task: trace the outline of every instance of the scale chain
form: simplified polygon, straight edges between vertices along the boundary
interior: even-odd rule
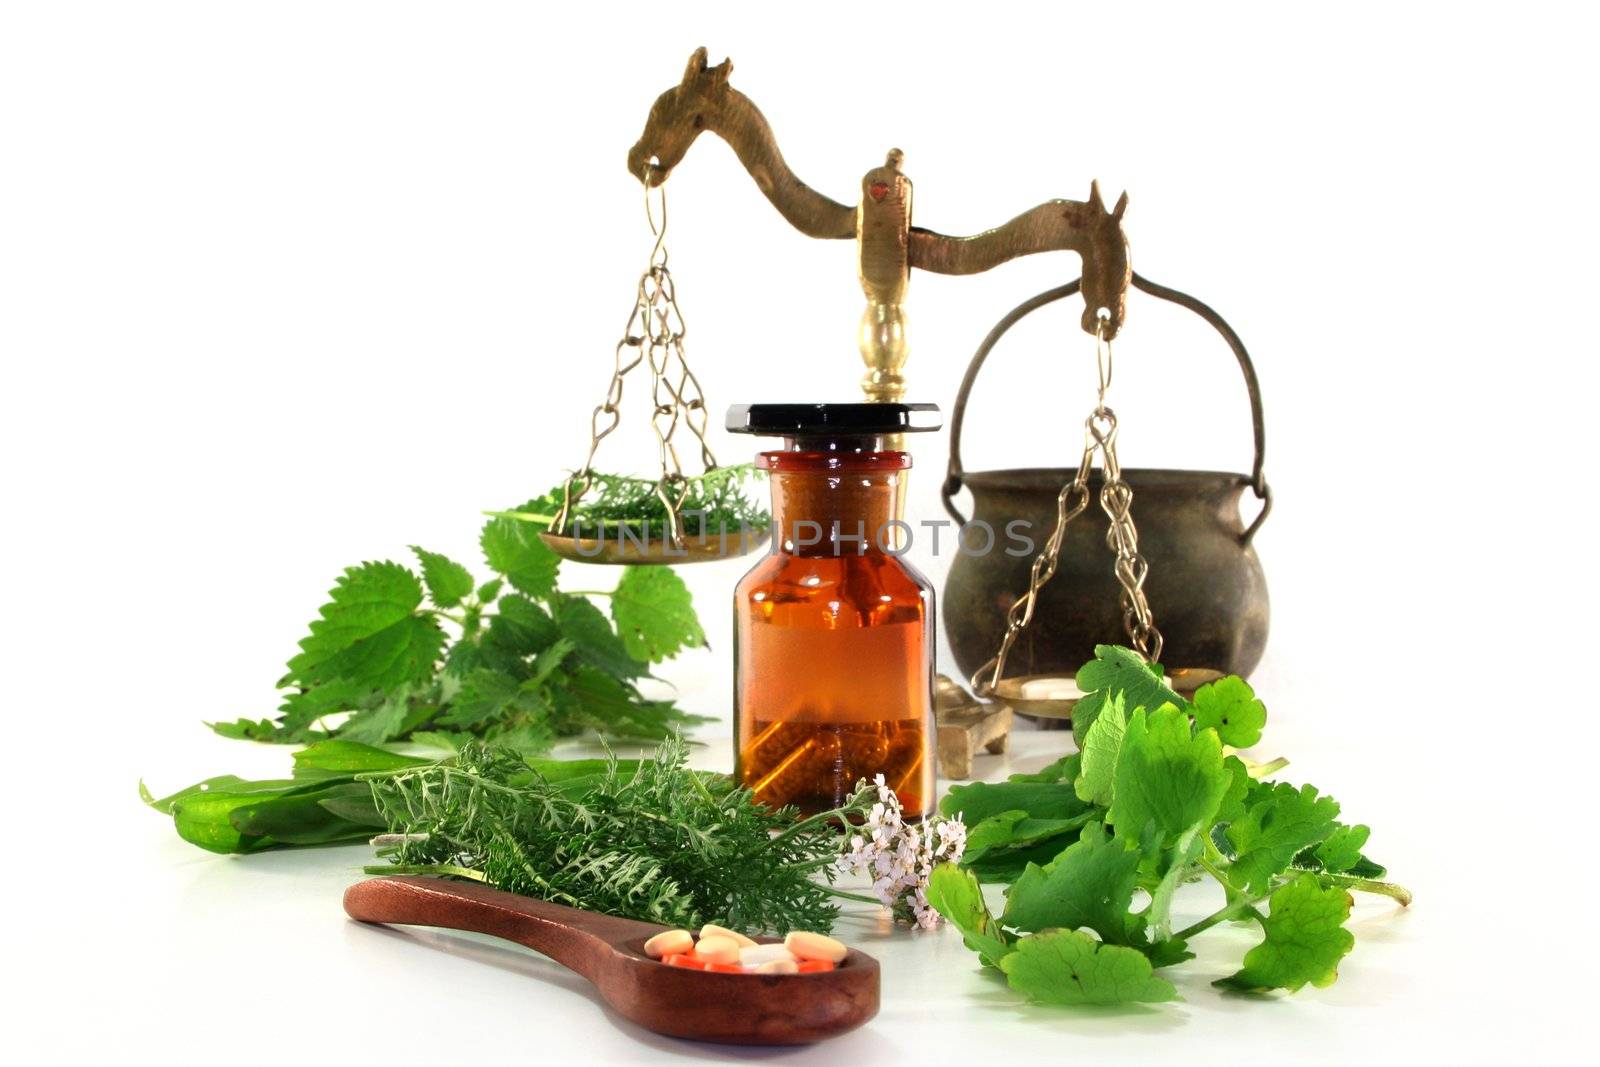
[[[1032,565],[1028,590],[1008,608],[1006,628],[996,655],[977,669],[971,677],[971,687],[978,696],[990,696],[1004,675],[1006,661],[1022,631],[1032,622],[1040,590],[1054,576],[1067,525],[1087,508],[1090,498],[1089,478],[1095,456],[1101,456],[1104,484],[1100,491],[1100,503],[1110,522],[1106,540],[1115,557],[1114,571],[1119,583],[1125,630],[1133,647],[1148,662],[1158,662],[1163,643],[1143,588],[1149,565],[1139,553],[1137,532],[1131,513],[1133,491],[1124,479],[1116,448],[1117,418],[1104,401],[1112,379],[1111,345],[1104,335],[1105,315],[1103,311],[1095,334],[1099,391],[1097,405],[1085,422],[1085,444],[1076,476],[1058,492],[1055,527]]]
[[[703,470],[712,471],[718,464],[706,440],[707,410],[699,381],[688,365],[683,345],[687,327],[676,299],[675,284],[667,267],[665,189],[660,190],[660,224],[651,206],[649,180],[644,180],[646,216],[655,239],[647,267],[638,284],[635,302],[621,341],[616,346],[613,374],[603,403],[594,409],[591,419],[591,443],[583,465],[563,482],[563,503],[552,524],[553,530],[564,531],[573,506],[577,504],[593,483],[593,461],[601,441],[618,427],[625,375],[647,362],[651,373],[652,428],[657,441],[660,472],[655,492],[668,514],[667,536],[674,548],[684,547],[682,509],[690,488],[673,438],[681,422],[698,442]]]

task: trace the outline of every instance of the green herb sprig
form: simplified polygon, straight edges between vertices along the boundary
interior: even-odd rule
[[[1255,766],[1233,751],[1259,742],[1267,711],[1244,680],[1231,676],[1203,687],[1188,701],[1163,684],[1161,673],[1127,649],[1101,645],[1076,677],[1086,696],[1073,710],[1080,750],[1034,775],[1017,775],[1006,783],[956,786],[940,804],[944,814],[962,813],[970,827],[963,863],[935,869],[926,895],[984,962],[1003,972],[1012,988],[1043,1004],[1106,1004],[1171,1001],[1177,990],[1155,971],[1193,958],[1188,941],[1223,921],[1239,920],[1257,923],[1264,938],[1218,986],[1249,992],[1329,985],[1355,940],[1345,927],[1352,904],[1350,890],[1382,894],[1409,905],[1410,891],[1383,879],[1386,871],[1363,854],[1369,827],[1341,822],[1339,804],[1315,788],[1263,780],[1285,761]],[[1212,879],[1223,889],[1223,907],[1181,930],[1172,930],[1171,911],[1177,888],[1196,879]],[[980,891],[980,881],[1010,882],[1002,914],[991,915]],[[1136,892],[1142,890],[1149,902],[1135,908]]]
[[[877,794],[865,785],[838,810],[803,818],[793,809],[770,810],[725,775],[693,771],[686,766],[686,744],[675,736],[643,760],[533,758],[504,746],[468,741],[457,755],[432,761],[343,740],[322,741],[297,752],[291,780],[249,781],[227,776],[212,778],[158,800],[140,786],[145,803],[171,817],[181,838],[215,853],[244,853],[371,840],[392,864],[369,867],[368,873],[421,873],[468,879],[589,910],[689,928],[711,921],[747,932],[830,929],[838,911],[835,897],[862,899],[833,887],[845,820],[864,816]]]
[[[330,737],[370,744],[414,740],[453,750],[469,739],[491,739],[529,752],[545,751],[556,738],[590,730],[625,739],[660,740],[701,718],[686,714],[671,701],[646,698],[638,685],[653,665],[706,641],[683,580],[666,567],[629,567],[611,592],[566,593],[556,587],[561,560],[539,539],[539,525],[495,516],[484,525],[479,539],[485,564],[495,576],[480,583],[465,566],[443,555],[413,546],[417,569],[390,561],[364,563],[344,571],[278,684],[285,692],[276,718],[213,723],[212,728],[226,737],[298,744]],[[609,618],[591,598],[609,601]]]
[[[373,797],[389,832],[375,842],[396,867],[370,867],[369,874],[395,870],[475,879],[510,891],[570,905],[689,929],[711,920],[744,931],[827,930],[838,913],[831,882],[840,848],[840,820],[865,814],[873,794],[863,788],[837,810],[801,819],[793,808],[770,810],[721,775],[705,775],[686,768],[684,742],[674,738],[630,771],[611,764],[576,795],[528,772],[520,757],[506,749],[471,743],[452,762],[369,776]]]

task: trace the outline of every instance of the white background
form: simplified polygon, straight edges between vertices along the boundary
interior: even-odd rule
[[[638,1057],[937,1062],[1091,1054],[1096,1061],[1487,1060],[1521,1048],[1541,1062],[1578,1058],[1564,1036],[1588,1001],[1593,725],[1589,642],[1595,213],[1593,29],[1578,6],[1210,5],[594,5],[6,3],[0,22],[0,462],[4,483],[7,853],[13,1062],[268,1063],[621,1061]],[[578,461],[648,244],[638,187],[622,165],[650,105],[702,42],[765,112],[800,177],[841,200],[891,146],[905,150],[919,224],[953,234],[986,229],[1047,198],[1131,191],[1127,228],[1140,272],[1200,295],[1239,327],[1261,370],[1276,509],[1257,542],[1274,598],[1271,646],[1255,680],[1273,715],[1263,746],[1375,827],[1372,851],[1418,893],[1410,914],[1364,903],[1339,985],[1261,1004],[1212,993],[1249,937],[1186,966],[1183,1004],[1114,1014],[1022,1010],[946,935],[917,940],[853,917],[845,930],[885,959],[886,1010],[869,1028],[829,1046],[760,1055],[656,1041],[613,1019],[543,961],[441,938],[419,943],[345,923],[338,900],[364,849],[224,859],[189,849],[133,795],[141,775],[162,792],[219,772],[276,777],[288,753],[212,738],[200,721],[270,712],[278,670],[341,567],[423,546],[473,560],[479,512],[541,492]],[[671,249],[695,362],[715,410],[732,401],[856,398],[859,295],[850,243],[802,239],[767,205],[724,144],[705,137],[671,179]],[[1228,352],[1200,321],[1136,293],[1116,356],[1125,464],[1248,470],[1248,408]],[[1074,463],[1092,379],[1092,347],[1061,304],[1015,329],[973,395],[969,468]],[[912,279],[910,398],[949,404],[969,353],[1000,313],[1079,269],[1065,253],[1009,264],[981,277]],[[690,708],[727,716],[729,563],[688,571],[714,647],[667,668]],[[935,518],[946,439],[917,440],[911,516]],[[644,439],[619,435],[601,455],[608,467],[646,469]],[[1019,742],[1018,766],[1038,766],[1061,742],[1040,734]],[[705,766],[728,766],[726,724],[706,729]],[[717,434],[721,457],[746,458],[752,443]]]

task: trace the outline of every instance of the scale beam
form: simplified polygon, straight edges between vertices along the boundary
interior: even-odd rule
[[[909,352],[904,305],[911,267],[952,275],[980,273],[1015,258],[1046,251],[1074,251],[1082,259],[1083,329],[1093,335],[1102,308],[1109,316],[1104,336],[1113,338],[1123,322],[1132,269],[1121,223],[1128,201],[1125,193],[1108,212],[1094,183],[1087,201],[1053,200],[1030,209],[998,227],[972,236],[950,236],[912,225],[912,183],[901,170],[902,152],[891,149],[884,164],[863,175],[856,207],[826,197],[801,180],[785,162],[770,125],[752,101],[730,85],[731,59],[711,67],[704,47],[691,56],[681,82],[660,95],[652,107],[642,135],[629,152],[628,170],[652,186],[664,183],[700,134],[709,130],[725,140],[765,196],[791,225],[808,237],[857,240],[859,277],[867,302],[857,342],[868,369],[861,385],[869,401],[897,401],[906,393],[904,368]]]

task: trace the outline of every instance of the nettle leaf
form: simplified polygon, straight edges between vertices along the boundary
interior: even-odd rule
[[[1188,713],[1190,704],[1163,682],[1159,667],[1148,664],[1135,652],[1119,646],[1097,645],[1095,651],[1096,658],[1085,664],[1076,674],[1076,684],[1086,695],[1074,705],[1072,718],[1075,742],[1082,748],[1088,730],[1112,693],[1121,693],[1128,713],[1141,708],[1149,711],[1168,703]]]
[[[461,687],[448,708],[437,720],[440,725],[464,729],[477,727],[501,717],[521,690],[520,680],[515,676],[490,668],[478,668],[463,676]]]
[[[1117,692],[1107,701],[1086,732],[1082,750],[1079,776],[1074,784],[1075,790],[1080,799],[1102,806],[1108,806],[1112,803],[1115,772],[1126,728],[1127,718],[1123,693]]]
[[[1129,719],[1120,751],[1114,782],[1114,801],[1108,816],[1119,838],[1159,848],[1199,824],[1210,827],[1233,778],[1224,766],[1220,740],[1214,730],[1193,732],[1188,714],[1168,704],[1152,712],[1136,711]]]
[[[346,570],[310,628],[310,635],[300,642],[301,652],[288,662],[291,680],[306,687],[338,680],[384,690],[430,678],[444,643],[444,634],[433,617],[415,614],[422,602],[423,588],[417,576],[403,566],[386,561],[366,563]]]
[[[404,731],[405,724],[411,710],[410,687],[402,687],[371,707],[358,711],[343,723],[337,731],[338,739],[369,745],[378,745],[400,736]]]
[[[483,583],[477,590],[477,599],[482,604],[488,604],[492,602],[499,596],[504,583],[504,579],[496,578]]]
[[[1239,676],[1228,676],[1201,687],[1194,695],[1192,710],[1197,729],[1214,728],[1224,744],[1237,748],[1247,748],[1259,742],[1266,719],[1266,709],[1248,684]]]
[[[561,560],[540,540],[539,533],[544,527],[536,524],[509,518],[491,518],[485,523],[479,540],[487,564],[520,591],[541,599],[548,599],[555,593],[557,571]]]
[[[1336,981],[1338,963],[1354,946],[1354,936],[1342,927],[1348,919],[1352,903],[1349,893],[1338,887],[1323,887],[1315,875],[1307,874],[1277,889],[1270,897],[1270,914],[1262,921],[1266,939],[1247,953],[1240,971],[1213,984],[1243,991],[1261,991],[1278,987],[1293,992],[1308,983],[1321,989]]]
[[[1083,829],[1080,839],[1043,867],[1031,864],[1009,890],[1002,923],[1022,931],[1089,928],[1110,944],[1130,944],[1142,930],[1142,921],[1130,911],[1142,854],[1108,835],[1102,823],[1091,823]]]
[[[429,597],[436,607],[447,609],[457,606],[474,590],[474,580],[467,568],[440,554],[427,551],[413,544],[411,549],[418,559],[423,571],[423,578],[428,590]]]
[[[635,660],[656,664],[674,655],[682,648],[696,648],[705,645],[706,638],[694,610],[690,593],[682,578],[670,568],[659,566],[629,566],[611,596],[611,612],[626,651]]]
[[[649,673],[646,663],[632,656],[606,616],[590,601],[581,597],[562,596],[555,606],[555,621],[562,636],[573,644],[579,657],[602,671],[620,678],[637,678]]]
[[[1013,989],[1040,1003],[1062,1005],[1149,1003],[1170,1001],[1178,998],[1174,985],[1154,975],[1151,963],[1144,954],[1132,948],[1104,944],[1077,930],[1057,930],[1023,937],[999,963]]]
[[[1010,950],[1009,937],[988,911],[978,881],[971,873],[946,862],[934,868],[929,878],[926,893],[928,903],[960,932],[967,947],[978,953],[984,966],[997,967]]]
[[[1226,830],[1226,837],[1235,854],[1230,873],[1236,883],[1248,886],[1252,893],[1266,892],[1274,876],[1288,869],[1298,853],[1328,838],[1335,828],[1340,805],[1331,797],[1319,796],[1316,788],[1309,785],[1297,789],[1288,783],[1280,783],[1259,791],[1253,796],[1243,817],[1233,821]]]

